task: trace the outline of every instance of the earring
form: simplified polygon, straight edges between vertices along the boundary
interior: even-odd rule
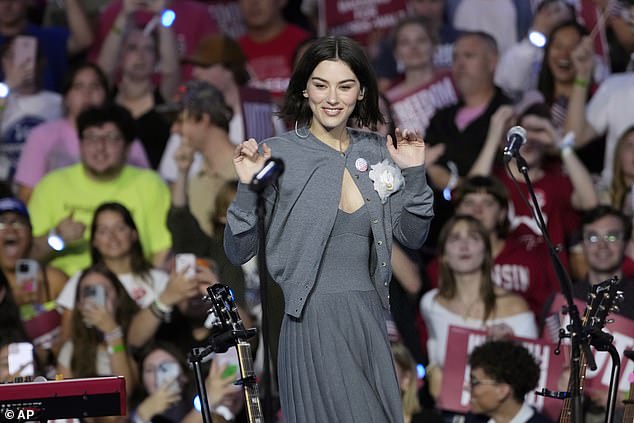
[[[302,93],[305,98],[308,98],[308,94],[306,90],[302,90],[304,91]]]
[[[295,124],[295,131],[296,135],[300,138],[305,139],[309,137],[309,133],[308,129],[304,127],[305,132],[304,134],[300,134],[300,133],[298,130],[298,121],[296,121]]]

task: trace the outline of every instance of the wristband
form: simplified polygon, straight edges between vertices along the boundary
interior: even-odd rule
[[[126,351],[125,345],[123,344],[115,344],[117,345],[112,345],[108,346],[108,350],[107,348],[108,353],[112,355],[112,354]]]
[[[58,252],[63,250],[65,246],[65,243],[63,239],[57,232],[55,228],[52,228],[49,232],[47,238],[47,242],[48,244],[53,250]]]
[[[575,143],[575,135],[573,131],[568,131],[570,132],[566,133],[559,143],[558,147],[561,153],[562,152],[566,150],[570,150],[574,147]]]
[[[575,78],[574,81],[574,85],[584,88],[585,88],[589,85],[589,81],[585,79],[579,78]]]
[[[122,330],[120,326],[117,326],[116,328],[111,331],[104,334],[104,339],[109,343],[116,340],[123,338],[123,334]]]
[[[156,300],[151,303],[149,307],[148,307],[151,313],[158,319],[164,322],[170,323],[171,319],[171,311],[169,312],[162,311],[157,303],[157,301]]]
[[[157,297],[154,301],[158,309],[165,313],[169,313],[172,312],[173,308],[173,306],[171,306],[167,305],[160,301],[161,300]]]
[[[459,181],[459,175],[458,171],[457,166],[453,161],[447,161],[447,165],[450,171],[450,178],[446,186],[443,190],[443,196],[445,200],[450,201],[452,196],[452,191],[457,185]]]

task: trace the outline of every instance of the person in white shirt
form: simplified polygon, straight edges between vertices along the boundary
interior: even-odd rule
[[[151,264],[145,260],[136,225],[129,210],[124,206],[118,203],[104,203],[95,211],[91,231],[91,258],[93,264],[103,262],[109,270],[115,273],[131,298],[142,308],[149,307],[165,289],[169,281],[169,277],[167,273],[159,269],[153,268]],[[63,319],[63,332],[66,336],[69,332],[71,315],[76,303],[75,293],[80,273],[71,277],[57,299],[57,305],[64,310]]]

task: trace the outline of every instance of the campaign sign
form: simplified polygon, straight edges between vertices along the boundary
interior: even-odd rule
[[[400,19],[406,16],[406,0],[319,0],[319,9],[320,19],[319,31],[320,35],[342,35],[352,37],[364,45],[370,36],[379,32],[385,33],[393,28]]]
[[[431,119],[437,110],[456,104],[458,101],[458,95],[452,80],[450,72],[440,72],[429,82],[409,92],[402,92],[397,86],[387,91],[386,96],[391,104],[396,127],[418,130],[424,135]]]
[[[451,326],[449,332],[440,399],[437,403],[439,408],[460,413],[468,413],[470,406],[470,392],[469,388],[470,370],[468,363],[468,356],[475,347],[486,342],[489,338],[485,332],[466,328]],[[518,341],[531,352],[540,366],[541,373],[536,391],[546,388],[552,391],[558,391],[558,384],[564,364],[563,354],[558,355],[554,354],[555,345],[548,341],[515,337],[509,338]],[[533,392],[526,395],[525,402],[554,420],[558,420],[563,401],[538,395]]]

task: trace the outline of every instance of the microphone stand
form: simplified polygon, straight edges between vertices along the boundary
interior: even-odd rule
[[[536,216],[548,249],[550,261],[553,266],[563,294],[568,305],[568,312],[570,317],[569,334],[571,341],[571,373],[570,378],[573,404],[572,411],[572,422],[577,423],[583,423],[582,396],[580,382],[580,362],[582,350],[590,369],[596,370],[596,364],[590,348],[590,336],[583,333],[579,311],[574,302],[572,294],[572,284],[569,276],[560,259],[549,235],[528,172],[528,165],[518,151],[514,156],[516,161],[518,171],[523,175],[533,204]]]
[[[257,260],[260,285],[260,294],[262,319],[261,320],[264,356],[263,371],[264,405],[264,413],[265,421],[270,423],[273,422],[273,404],[272,400],[273,382],[271,375],[270,362],[269,329],[267,284],[269,283],[266,256],[266,237],[265,226],[266,206],[263,194],[264,189],[257,191],[256,213],[257,219],[258,247],[258,256]]]
[[[193,348],[190,353],[189,360],[193,367],[194,374],[197,391],[200,404],[203,423],[212,423],[212,413],[208,402],[206,388],[204,379],[201,368],[201,364],[210,353],[216,351],[213,345],[201,348]]]

